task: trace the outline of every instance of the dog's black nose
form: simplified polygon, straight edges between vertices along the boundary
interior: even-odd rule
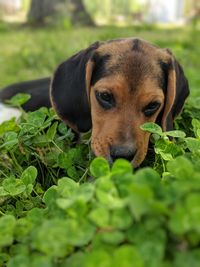
[[[127,161],[132,161],[136,153],[136,150],[132,148],[125,146],[112,146],[110,149],[110,154],[113,161],[119,158],[123,158],[129,160]]]

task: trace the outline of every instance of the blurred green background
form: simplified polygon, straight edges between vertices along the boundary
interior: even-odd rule
[[[132,0],[95,0],[91,1],[71,0],[0,0],[0,81],[0,88],[12,83],[51,75],[58,64],[65,59],[95,41],[126,37],[140,37],[156,44],[164,48],[168,47],[172,51],[183,67],[190,84],[191,90],[190,103],[196,106],[200,106],[200,21],[200,6],[199,1],[189,0],[144,0],[140,1]]]

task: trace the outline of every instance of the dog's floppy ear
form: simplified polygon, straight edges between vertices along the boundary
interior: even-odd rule
[[[50,94],[52,106],[54,107],[57,113],[61,118],[64,121],[73,129],[78,132],[86,132],[91,129],[91,118],[90,107],[87,94],[87,86],[89,86],[92,73],[93,64],[90,60],[95,50],[99,47],[99,43],[97,42],[86,49],[81,51],[67,60],[60,64],[55,72],[51,82]]]
[[[183,107],[185,101],[189,94],[189,87],[187,79],[184,74],[183,70],[181,66],[178,62],[173,56],[171,52],[167,50],[168,54],[172,55],[171,56],[170,61],[167,65],[168,67],[168,71],[167,86],[165,96],[165,103],[161,124],[164,131],[171,130],[173,129],[173,122],[175,118],[181,111]]]

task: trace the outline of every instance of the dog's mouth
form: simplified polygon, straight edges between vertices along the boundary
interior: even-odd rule
[[[114,162],[118,159],[123,159],[127,160],[131,163],[132,163],[134,167],[137,167],[137,165],[138,164],[134,163],[134,159],[136,158],[137,154],[137,150],[134,151],[134,153],[129,149],[128,149],[125,154],[115,153],[116,154],[110,153],[106,158],[111,166],[112,166]]]
[[[133,155],[133,153],[129,151],[124,155],[114,155],[110,154],[112,155],[110,156],[113,162],[118,159],[125,159],[131,162],[134,160],[136,153],[136,151]]]
[[[147,152],[145,148],[142,143],[139,147],[137,145],[133,143],[129,145],[128,144],[124,144],[114,145],[114,144],[102,147],[107,149],[104,150],[102,149],[97,150],[98,146],[93,143],[92,150],[95,156],[104,157],[109,163],[111,167],[117,159],[124,159],[128,161],[133,165],[134,169],[139,167],[142,163],[144,160],[146,156],[146,152]]]
[[[134,158],[130,157],[130,158],[125,157],[121,157],[113,159],[110,155],[107,157],[106,157],[111,167],[115,161],[115,160],[120,159],[125,159],[129,161],[133,166],[135,170],[139,168],[140,167],[144,167],[152,165],[155,160],[155,153],[153,147],[149,147],[146,156],[141,160],[137,160],[137,154],[135,154]]]

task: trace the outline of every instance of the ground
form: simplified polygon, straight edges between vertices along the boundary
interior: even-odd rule
[[[16,267],[59,267],[71,266],[78,267],[106,267],[117,266],[136,267],[198,267],[200,260],[200,152],[200,57],[200,33],[189,28],[163,29],[148,26],[123,28],[109,27],[90,29],[83,28],[71,29],[63,27],[58,28],[32,29],[14,25],[0,24],[0,71],[1,75],[0,88],[12,83],[51,75],[58,64],[66,58],[96,41],[124,37],[137,36],[148,40],[164,48],[169,47],[181,64],[189,81],[191,93],[184,110],[175,123],[176,131],[164,132],[158,125],[152,124],[143,125],[143,130],[151,131],[155,157],[146,162],[146,166],[133,171],[130,163],[121,159],[115,162],[111,168],[105,159],[97,158],[90,163],[92,158],[89,148],[88,136],[83,137],[79,144],[73,142],[73,133],[61,122],[53,111],[42,108],[36,111],[23,114],[19,121],[11,120],[0,125],[0,266]],[[30,97],[26,95],[18,95],[10,100],[11,104],[17,106]]]
[[[1,79],[0,82],[0,88],[14,82],[37,78],[51,75],[58,64],[65,59],[80,50],[86,47],[93,42],[100,40],[105,40],[124,37],[140,37],[156,44],[164,48],[169,48],[179,60],[190,82],[191,94],[189,101],[197,101],[196,98],[200,96],[200,91],[198,87],[200,83],[199,68],[200,70],[200,61],[198,55],[200,55],[200,35],[198,31],[194,31],[189,27],[164,29],[147,26],[129,27],[117,27],[85,28],[67,29],[64,27],[56,28],[34,29],[16,26],[9,26],[4,24],[0,26],[0,45],[1,49],[0,66]]]

